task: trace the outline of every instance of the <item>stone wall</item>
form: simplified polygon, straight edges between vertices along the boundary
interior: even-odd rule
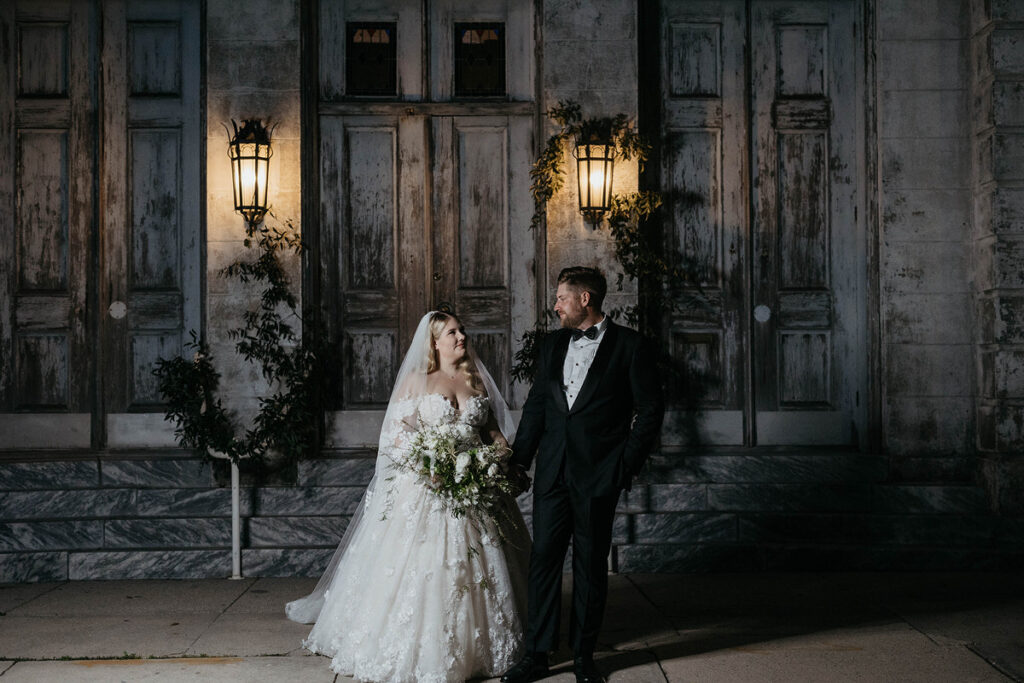
[[[0,463],[0,582],[133,578],[201,578],[231,575],[231,497],[227,467],[217,469],[216,477],[210,466],[182,452],[144,452],[105,457],[38,462]],[[299,463],[295,482],[286,485],[274,480],[255,486],[243,480],[241,503],[245,574],[252,576],[312,575],[323,569],[373,471],[373,460],[364,454],[350,453],[341,461],[322,460]]]
[[[882,457],[798,449],[753,455],[738,448],[732,451],[657,455],[631,491],[621,499],[614,530],[613,567],[622,572],[685,571],[1004,569],[1019,567],[1024,555],[1018,541],[1024,534],[1024,519],[990,515],[982,489],[963,485],[905,485],[885,483],[886,463]],[[0,583],[99,579],[227,577],[230,573],[230,491],[226,467],[216,471],[179,451],[146,451],[37,462],[0,463]],[[242,477],[242,571],[245,576],[318,576],[326,565],[373,471],[373,452],[344,451],[299,463],[296,472],[254,485]],[[530,514],[530,493],[519,499],[526,517]]]
[[[970,3],[970,62],[972,142],[972,191],[974,202],[974,250],[976,265],[975,282],[979,323],[977,332],[979,380],[978,407],[978,446],[982,456],[982,471],[994,508],[1014,515],[1024,512],[1024,316],[1024,130],[1024,4],[1010,0],[978,1]]]
[[[958,0],[932,0],[927,3],[877,2],[877,65],[879,96],[878,146],[881,168],[880,300],[884,439],[895,475],[910,480],[969,480],[974,469],[974,427],[973,410],[975,389],[970,240],[969,148],[967,134],[967,64],[966,17]]]

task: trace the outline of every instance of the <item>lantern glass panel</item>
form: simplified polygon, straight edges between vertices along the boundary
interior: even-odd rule
[[[607,211],[610,205],[613,176],[614,150],[611,145],[602,143],[596,144],[578,144],[576,152],[577,162],[579,209],[590,220],[597,220],[601,214]]]
[[[229,147],[232,162],[233,184],[235,208],[251,222],[257,222],[266,213],[269,164],[271,152],[268,145],[257,143],[236,143]]]

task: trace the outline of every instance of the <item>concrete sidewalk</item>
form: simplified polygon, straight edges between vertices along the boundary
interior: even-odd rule
[[[1024,681],[1024,574],[762,574],[754,575],[613,575],[599,663],[612,681],[720,681],[730,683],[777,681]],[[304,653],[299,644],[309,628],[284,619],[283,604],[313,588],[315,579],[248,579],[242,580],[81,582],[0,586],[0,677],[3,683],[19,681],[344,681],[329,671],[327,659]],[[552,681],[573,682],[570,653],[560,651]]]

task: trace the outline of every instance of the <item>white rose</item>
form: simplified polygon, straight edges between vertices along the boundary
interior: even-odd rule
[[[470,425],[463,423],[461,423],[455,426],[457,438],[462,441],[470,441],[476,434],[475,428]]]
[[[476,457],[477,461],[481,466],[486,465],[487,459],[484,449],[478,449],[476,452]]]
[[[499,472],[499,468],[496,463],[492,463],[487,470],[487,473],[489,477],[493,478],[497,476]]]
[[[470,464],[471,460],[470,454],[466,452],[460,452],[456,458],[455,469],[455,477],[456,481],[461,481],[465,474],[466,470]]]

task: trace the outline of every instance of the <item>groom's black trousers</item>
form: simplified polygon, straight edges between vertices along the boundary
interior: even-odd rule
[[[561,475],[549,491],[533,494],[533,542],[529,568],[528,621],[525,643],[528,652],[544,653],[557,648],[559,629],[563,563],[571,536],[573,545],[573,600],[570,642],[575,656],[591,657],[595,649],[607,598],[607,559],[611,543],[613,521],[620,490],[611,495],[594,497],[580,493],[570,486]]]

